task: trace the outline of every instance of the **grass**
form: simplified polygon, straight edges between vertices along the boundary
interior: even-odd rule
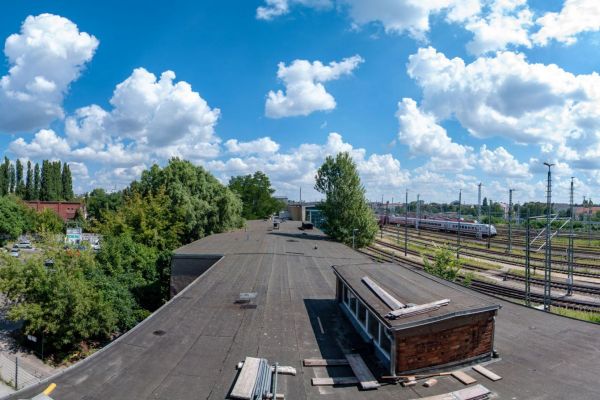
[[[558,307],[552,307],[551,309],[552,313],[573,318],[595,323],[600,324],[600,313],[576,310]]]

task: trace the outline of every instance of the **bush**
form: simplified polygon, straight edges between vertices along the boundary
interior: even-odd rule
[[[444,247],[436,250],[434,257],[433,264],[426,258],[424,258],[424,270],[431,274],[450,281],[456,281],[458,274],[462,267],[460,260],[455,258],[454,253],[449,249]]]

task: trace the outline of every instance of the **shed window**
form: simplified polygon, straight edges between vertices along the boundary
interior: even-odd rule
[[[369,314],[368,332],[375,342],[379,342],[379,322],[370,311]]]
[[[343,285],[343,299],[344,303],[349,304],[348,289],[346,285]]]
[[[358,302],[357,313],[357,318],[362,325],[366,326],[366,308],[363,304],[362,302]]]
[[[353,293],[349,291],[348,293],[349,301],[348,305],[350,309],[353,313],[355,313],[356,305],[356,298],[353,294]]]

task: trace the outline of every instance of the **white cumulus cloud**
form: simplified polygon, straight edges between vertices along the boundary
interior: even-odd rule
[[[494,150],[489,150],[485,144],[480,148],[478,164],[484,172],[490,176],[513,177],[526,179],[531,177],[527,163],[521,163],[503,147],[499,147]]]
[[[295,60],[288,66],[279,62],[277,76],[285,86],[285,92],[279,90],[275,92],[271,90],[268,94],[265,106],[265,113],[268,118],[279,118],[293,116],[305,116],[317,111],[325,111],[334,109],[336,105],[335,99],[326,89],[322,83],[338,79],[344,75],[348,75],[364,61],[360,56],[356,55],[337,62],[332,62],[326,65],[319,61],[310,62],[306,60]]]
[[[249,154],[274,153],[278,151],[280,147],[280,145],[269,137],[261,138],[246,142],[241,142],[236,139],[231,139],[227,140],[224,144],[228,151],[232,153],[243,154]]]
[[[319,8],[323,9],[331,7],[333,3],[332,0],[265,0],[265,4],[263,6],[259,6],[256,11],[256,19],[271,20],[275,18],[289,13],[290,7],[297,4],[315,8]]]
[[[576,37],[580,32],[595,31],[600,31],[600,2],[596,0],[565,0],[562,10],[559,12],[548,12],[536,20],[536,24],[542,27],[531,36],[535,43],[543,46],[547,45],[552,39],[569,45],[577,41]]]
[[[0,78],[0,132],[22,132],[47,127],[49,123],[64,116],[62,104],[70,84],[78,78],[86,63],[91,60],[99,43],[95,37],[80,31],[76,25],[68,19],[53,14],[43,14],[36,16],[28,16],[22,25],[20,33],[11,34],[6,40],[4,50],[10,66],[8,74]]]

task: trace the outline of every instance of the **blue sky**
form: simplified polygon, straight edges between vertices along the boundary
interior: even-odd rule
[[[543,160],[555,161],[556,199],[566,201],[570,176],[576,176],[576,198],[592,195],[600,186],[600,99],[599,54],[600,4],[593,0],[540,1],[512,0],[399,0],[395,1],[325,0],[242,0],[211,2],[173,1],[152,7],[142,1],[113,2],[31,1],[12,2],[0,16],[0,38],[6,40],[0,72],[0,147],[8,157],[35,160],[56,158],[71,162],[78,192],[99,186],[122,188],[154,162],[162,164],[175,155],[204,166],[225,182],[229,176],[263,170],[270,175],[278,193],[295,198],[301,186],[305,198],[320,198],[312,189],[314,172],[325,156],[343,150],[352,151],[370,198],[400,198],[406,189],[430,201],[451,201],[462,188],[465,200],[475,202],[477,182],[484,182],[484,196],[506,201],[509,188],[515,188],[517,202],[544,198]]]

